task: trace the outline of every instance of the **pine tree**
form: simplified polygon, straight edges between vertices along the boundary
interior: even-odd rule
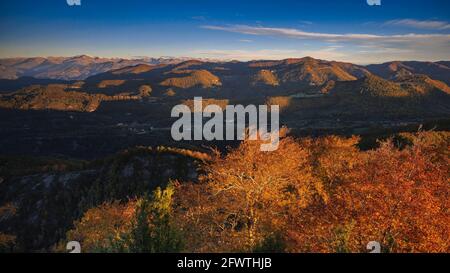
[[[126,247],[120,247],[125,250],[128,246],[128,252],[139,253],[171,253],[181,251],[183,245],[181,233],[174,225],[172,219],[172,198],[174,190],[170,184],[164,191],[158,188],[154,191],[153,195],[150,199],[146,196],[138,201],[133,225],[130,233],[126,237],[124,241]]]

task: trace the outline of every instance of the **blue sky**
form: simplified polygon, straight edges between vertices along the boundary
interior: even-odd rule
[[[249,60],[254,59],[277,59],[308,56],[325,59],[363,63],[378,63],[391,60],[429,60],[450,60],[450,0],[381,0],[381,6],[369,6],[366,0],[319,0],[227,1],[215,0],[141,1],[133,0],[119,1],[81,0],[81,6],[69,6],[65,0],[40,1],[34,0],[1,0],[0,5],[0,57],[35,56],[68,56],[87,54],[95,56],[131,58],[141,56],[187,56],[201,58]]]

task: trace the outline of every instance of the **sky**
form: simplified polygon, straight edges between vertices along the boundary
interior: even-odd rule
[[[162,56],[204,58],[228,60],[282,59],[309,56],[322,59],[352,62],[360,64],[379,63],[396,60],[412,60],[427,61],[450,60],[450,1],[446,0],[262,0],[189,0],[144,1],[131,0],[121,1],[81,0],[81,5],[69,5],[73,0],[1,0],[0,5],[0,58],[13,57],[90,55],[104,57],[138,58],[142,56],[157,57]],[[381,1],[381,5],[369,5],[367,2]]]

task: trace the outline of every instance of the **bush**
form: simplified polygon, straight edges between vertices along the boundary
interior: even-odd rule
[[[173,187],[169,185],[165,190],[156,189],[151,198],[145,197],[136,200],[132,200],[125,204],[115,202],[90,209],[84,215],[81,220],[75,223],[75,228],[67,233],[67,241],[76,241],[80,242],[83,252],[122,252],[145,253],[159,253],[178,252],[182,250],[183,244],[182,236],[180,230],[173,224],[172,217],[172,205]],[[57,248],[58,251],[64,251],[64,243],[62,242]]]

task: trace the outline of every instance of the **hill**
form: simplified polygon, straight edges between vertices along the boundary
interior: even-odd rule
[[[277,86],[279,85],[279,81],[277,77],[272,71],[263,69],[263,70],[258,71],[254,77],[253,80],[252,84],[255,86],[262,85]]]
[[[49,109],[65,111],[80,111],[91,112],[96,110],[103,98],[101,95],[93,95],[82,92],[72,91],[65,91],[66,85],[54,85],[42,86],[37,85],[25,88],[14,93],[2,95],[0,97],[0,107],[27,110],[32,110]]]
[[[330,97],[336,98],[335,109],[340,109],[347,115],[363,115],[367,117],[374,118],[378,116],[382,116],[386,118],[401,117],[413,117],[444,116],[450,114],[450,96],[448,93],[448,87],[443,83],[432,80],[425,76],[405,76],[402,78],[397,78],[396,82],[386,80],[377,76],[370,75],[356,81],[337,83],[335,87],[329,93]]]
[[[292,115],[304,115],[306,111],[316,110],[316,116],[335,113],[343,110],[350,115],[364,111],[367,115],[383,112],[406,112],[410,115],[422,116],[433,115],[436,111],[443,115],[449,112],[446,105],[450,89],[446,83],[422,74],[416,74],[410,71],[423,71],[427,69],[412,69],[418,62],[395,62],[386,64],[392,75],[382,73],[384,77],[376,76],[368,71],[376,66],[363,67],[349,63],[320,60],[306,57],[302,58],[273,61],[227,62],[217,62],[190,60],[176,63],[152,65],[140,64],[115,69],[89,77],[84,81],[45,84],[44,80],[29,78],[21,78],[17,80],[3,80],[10,87],[23,87],[14,93],[10,88],[8,94],[0,96],[0,107],[14,109],[56,110],[89,112],[97,110],[102,102],[111,101],[140,100],[144,98],[150,101],[158,100],[162,104],[171,105],[175,103],[190,100],[195,96],[201,96],[205,98],[242,103],[264,103],[272,98],[278,97],[290,102],[290,97],[297,99],[282,107],[285,113]],[[27,61],[21,65],[28,67],[48,62],[49,60],[41,58]],[[77,62],[89,65],[92,57],[82,56],[77,58]],[[438,70],[443,68],[445,64],[425,63],[427,67],[431,66]],[[31,83],[42,82],[39,86],[25,87],[27,79]],[[140,91],[145,86],[150,87],[150,91],[142,95]],[[405,65],[413,63],[413,67]],[[325,105],[329,106],[325,109],[321,109]]]
[[[206,70],[196,70],[192,71],[183,71],[176,74],[182,74],[182,77],[176,77],[168,78],[160,83],[161,86],[170,87],[175,87],[183,89],[186,89],[194,87],[209,88],[221,85],[220,79],[216,76],[210,72]]]
[[[137,147],[121,151],[114,155],[93,161],[81,161],[68,159],[20,157],[0,157],[0,176],[6,180],[0,184],[1,195],[0,204],[12,202],[18,207],[17,215],[6,224],[4,220],[0,224],[2,230],[18,235],[16,243],[25,249],[48,249],[62,237],[67,229],[71,227],[74,220],[78,219],[87,209],[111,200],[127,201],[130,197],[139,196],[151,191],[160,186],[165,186],[173,179],[196,181],[197,177],[197,164],[209,158],[208,154],[197,151],[168,147]],[[22,165],[26,162],[27,166]]]
[[[141,98],[141,94],[121,93],[113,95],[95,94],[91,94],[81,91],[73,89],[73,86],[62,84],[51,84],[47,85],[35,85],[24,88],[12,93],[0,95],[0,108],[27,110],[51,110],[66,111],[89,112],[96,111],[100,104],[104,101],[136,100]]]
[[[449,62],[429,62],[407,61],[403,62],[397,61],[380,64],[367,65],[369,66],[365,67],[372,73],[386,79],[393,79],[400,76],[406,76],[416,74],[421,74],[426,75],[431,78],[437,80],[445,82],[448,86],[450,83],[450,69]]]
[[[170,58],[146,58],[134,59],[112,58],[105,58],[93,57],[85,55],[70,57],[51,57],[45,58],[41,57],[31,58],[18,58],[0,59],[0,79],[15,79],[26,76],[43,79],[76,80],[83,80],[91,76],[101,73],[122,68],[144,64],[149,65],[176,63],[184,61],[184,59]]]
[[[319,92],[324,88],[328,88],[336,81],[353,81],[371,73],[363,67],[343,62],[331,62],[307,57],[298,59],[289,59],[277,61],[221,62],[208,62],[196,60],[191,60],[176,64],[163,64],[156,66],[148,66],[142,65],[128,67],[99,74],[86,79],[90,92],[99,91],[93,88],[103,81],[111,81],[126,80],[128,84],[124,84],[124,89],[134,89],[140,84],[150,84],[154,89],[154,95],[159,96],[167,93],[170,88],[179,96],[212,95],[204,89],[215,88],[214,96],[220,96],[224,98],[250,99],[256,96],[275,95],[283,95],[301,92]],[[188,92],[177,92],[176,88],[190,91]],[[101,93],[107,93],[107,90],[102,90]],[[109,93],[117,92],[111,89]]]

